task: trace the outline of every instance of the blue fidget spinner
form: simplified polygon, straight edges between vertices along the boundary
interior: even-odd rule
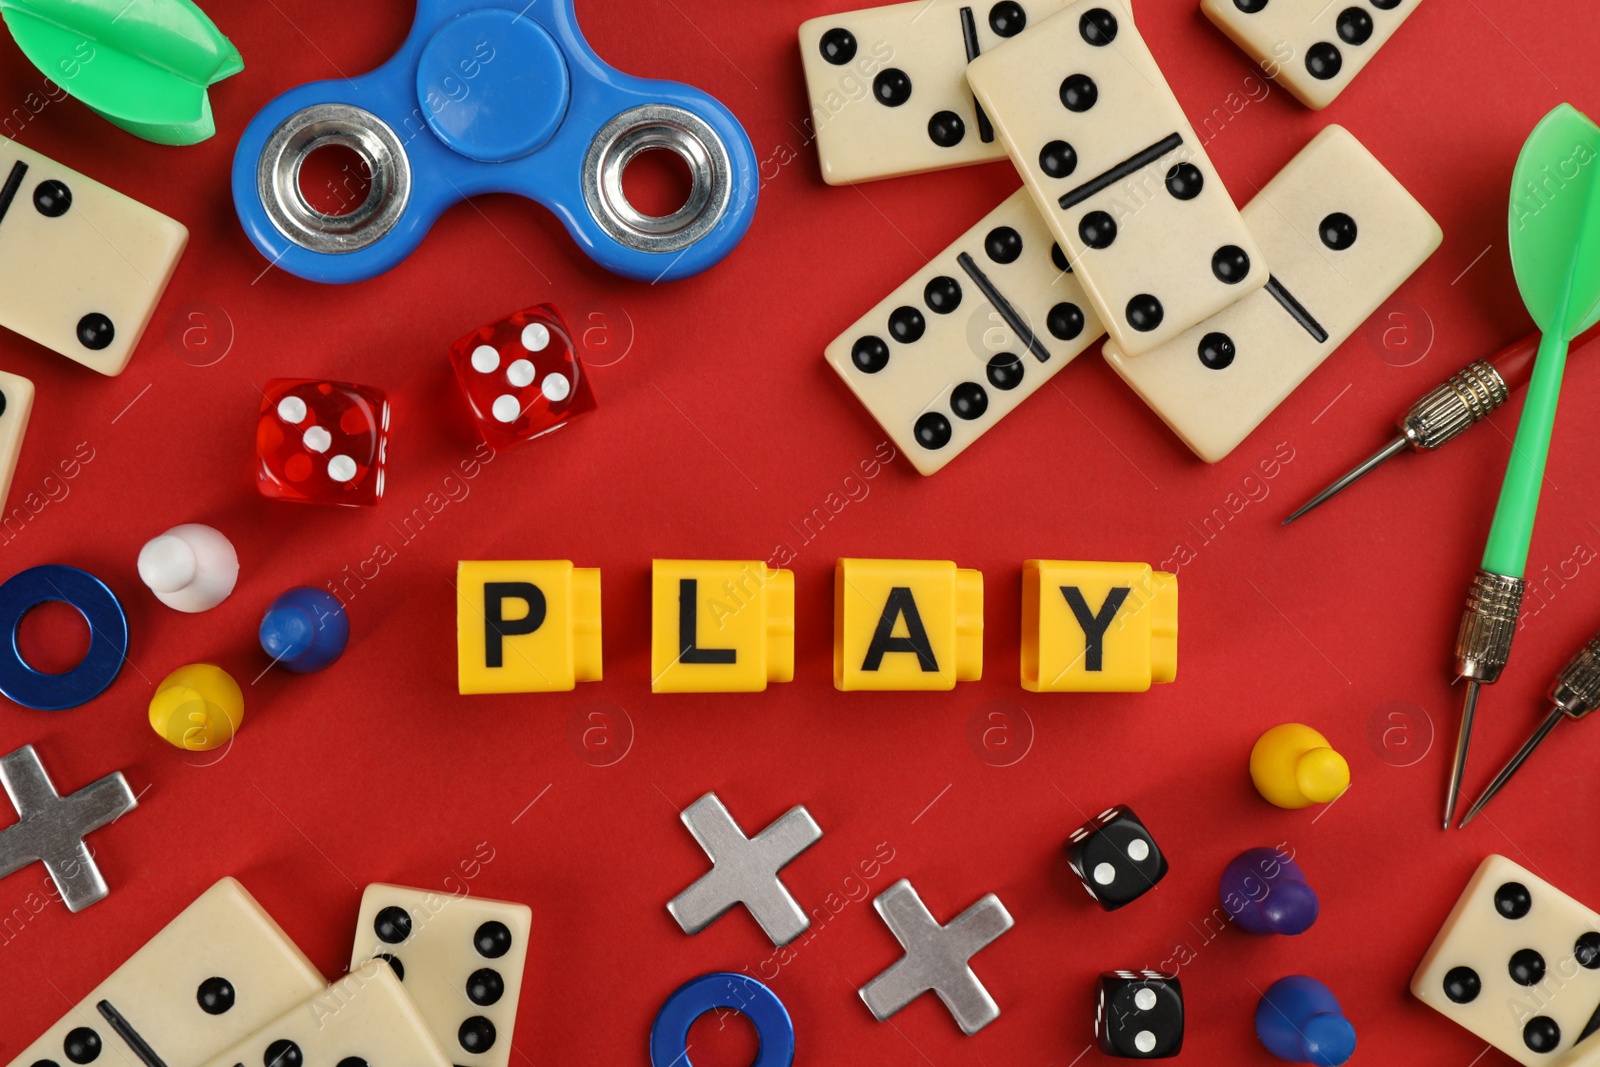
[[[236,209],[251,240],[275,264],[301,277],[322,282],[352,282],[376,276],[407,258],[447,207],[476,194],[511,191],[549,207],[594,261],[621,275],[652,281],[683,278],[710,267],[731,251],[750,226],[759,190],[754,150],[742,126],[722,104],[702,91],[680,83],[639,79],[614,70],[598,57],[578,29],[572,0],[531,0],[505,8],[475,0],[419,0],[414,27],[394,57],[366,76],[305,84],[272,100],[246,128],[236,152],[232,178]],[[332,144],[355,150],[371,170],[367,199],[347,215],[327,215],[309,205],[298,184],[302,164],[313,151]],[[650,216],[632,206],[622,191],[622,172],[635,155],[653,149],[671,150],[686,162],[693,182],[685,205],[667,216]]]

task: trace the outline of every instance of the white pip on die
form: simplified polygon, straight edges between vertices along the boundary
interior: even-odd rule
[[[935,474],[1103,335],[1103,327],[1025,190],[1018,190],[831,343],[825,358],[921,474]]]
[[[450,1067],[450,1062],[398,979],[384,964],[374,961],[308,998],[211,1059],[202,1067],[436,1067]]]
[[[1103,357],[1199,457],[1214,464],[1229,454],[1364,322],[1441,245],[1443,232],[1433,218],[1356,138],[1340,126],[1329,126],[1310,142],[1244,209],[1244,218],[1267,255],[1274,271],[1266,287],[1154,350],[1135,355],[1110,342]]]
[[[0,137],[0,275],[6,282],[0,294],[0,324],[104,375],[122,373],[175,269],[188,237],[186,228],[174,220],[13,141]]]
[[[1267,264],[1121,0],[1080,0],[1011,42],[974,60],[967,70],[968,81],[994,125],[1111,337],[1130,353],[1147,352],[1262,287],[1268,278]]]
[[[197,1067],[221,1050],[244,1038],[295,1004],[324,988],[322,976],[238,881],[226,877],[207,890],[14,1060],[9,1067]]]
[[[1063,8],[1068,0],[911,0],[907,2],[813,18],[800,26],[799,39],[823,178],[831,185],[855,183],[1003,159],[1006,153],[987,116],[975,102],[963,75],[968,62]]]
[[[1600,916],[1504,856],[1491,855],[1478,867],[1413,975],[1411,990],[1416,997],[1527,1067],[1555,1064],[1559,1055],[1600,1029]]]
[[[531,909],[525,905],[377,883],[368,886],[363,895],[351,963],[352,971],[369,960],[384,960],[400,980],[451,1063],[459,1067],[507,1067],[531,928]]]
[[[1261,66],[1268,76],[1284,85],[1300,102],[1313,109],[1326,108],[1349,85],[1422,0],[1202,0],[1202,9],[1210,20]]]

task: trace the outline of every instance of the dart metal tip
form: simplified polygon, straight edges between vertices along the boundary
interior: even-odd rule
[[[1339,494],[1383,463],[1408,447],[1410,443],[1406,435],[1401,433],[1377,452],[1328,486],[1282,522],[1286,526]]]

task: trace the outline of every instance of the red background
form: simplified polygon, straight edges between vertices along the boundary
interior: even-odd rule
[[[3,363],[40,387],[11,499],[55,497],[0,548],[0,570],[67,562],[101,575],[123,598],[133,632],[128,665],[106,695],[75,711],[0,714],[0,752],[31,741],[63,790],[122,768],[141,807],[90,838],[113,893],[79,916],[51,903],[0,944],[0,1059],[13,1056],[217,877],[238,875],[328,976],[346,964],[361,887],[379,879],[440,888],[488,842],[471,892],[531,903],[536,929],[511,1063],[644,1063],[650,1020],[679,982],[717,968],[763,975],[794,1016],[801,1063],[1073,1064],[1091,1043],[1095,974],[1179,962],[1190,1015],[1184,1055],[1189,1063],[1274,1063],[1252,1036],[1256,992],[1287,973],[1310,973],[1332,986],[1359,1031],[1361,1062],[1466,1065],[1484,1046],[1407,995],[1412,969],[1477,861],[1499,850],[1596,905],[1596,732],[1566,725],[1470,831],[1441,834],[1438,822],[1458,693],[1449,687],[1450,646],[1516,422],[1515,405],[1435,458],[1406,457],[1287,531],[1278,522],[1293,506],[1382,442],[1405,405],[1453,371],[1528,331],[1505,253],[1506,184],[1520,144],[1538,118],[1562,99],[1595,111],[1599,17],[1588,0],[1426,3],[1332,109],[1314,114],[1277,89],[1227,118],[1209,152],[1241,203],[1327,122],[1346,123],[1441,221],[1445,245],[1392,301],[1394,334],[1358,333],[1230,458],[1208,468],[1090,353],[939,476],[923,480],[902,460],[860,478],[882,435],[820,358],[825,343],[1019,184],[1008,163],[851,188],[824,187],[805,133],[797,24],[851,0],[583,0],[579,15],[598,52],[624,71],[694,82],[726,101],[749,129],[767,178],[754,228],[734,255],[702,277],[654,289],[596,269],[544,211],[499,195],[453,210],[403,267],[355,287],[318,286],[269,269],[238,228],[227,185],[234,141],[256,108],[294,84],[366,71],[395,51],[413,16],[405,0],[210,2],[249,66],[212,92],[220,134],[197,148],[161,148],[115,130],[75,102],[51,103],[18,134],[20,140],[185,222],[194,236],[130,369],[108,380],[6,333]],[[975,964],[1004,1015],[968,1040],[932,996],[878,1025],[854,991],[900,955],[866,898],[815,925],[773,977],[772,947],[742,912],[689,939],[663,907],[707,867],[676,811],[714,789],[750,833],[803,802],[826,834],[784,877],[808,910],[839,901],[908,877],[941,920],[994,890],[1017,921]],[[1019,569],[1029,556],[1175,562],[1183,544],[1180,679],[1143,696],[1034,696],[1018,687]],[[948,558],[985,572],[986,677],[946,694],[837,694],[830,684],[831,567],[839,555]],[[1596,625],[1596,417],[1600,367],[1573,363],[1528,573],[1545,578],[1504,681],[1487,693],[1467,784],[1472,796],[1542,714],[1547,682]],[[784,542],[797,552],[797,680],[759,695],[652,696],[647,688],[651,557],[765,558]],[[568,694],[462,698],[455,695],[453,574],[457,559],[564,558],[603,569],[606,679]],[[481,323],[543,300],[560,304],[585,334],[601,410],[464,481],[447,481],[476,441],[443,355],[450,341]],[[332,376],[387,388],[395,407],[386,500],[372,510],[313,509],[263,501],[251,485],[256,390],[272,376]],[[287,585],[336,582],[386,540],[398,557],[348,597],[354,640],[337,666],[307,678],[269,669],[253,635],[263,607]],[[1073,882],[1058,846],[1086,816],[1119,801],[1133,805],[1172,860],[1167,880],[1125,911],[1102,914]],[[1295,851],[1324,904],[1316,927],[1295,939],[1216,933],[1217,875],[1238,850],[1282,842]],[[1139,23],[1193,121],[1257,86],[1250,63],[1185,0],[1139,0]],[[216,524],[236,541],[243,571],[232,599],[199,617],[166,610],[138,583],[133,562],[144,539],[186,520]],[[166,672],[197,659],[220,663],[246,686],[247,722],[224,757],[181,755],[148,729],[144,705]],[[1314,723],[1351,761],[1354,786],[1331,808],[1286,813],[1252,792],[1245,761],[1257,734],[1286,719]],[[13,108],[43,84],[7,39],[0,47],[0,103]],[[0,916],[21,907],[46,877],[37,864],[0,882]],[[751,1047],[700,1026],[696,1064],[732,1063]],[[808,543],[789,526],[847,489],[858,495]],[[410,541],[395,530],[431,493],[456,495]],[[82,640],[58,615],[29,640],[41,650]],[[63,481],[56,466],[84,441],[94,457]],[[1267,481],[1257,465],[1276,451],[1293,456]]]

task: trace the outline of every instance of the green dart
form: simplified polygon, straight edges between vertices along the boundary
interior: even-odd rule
[[[1541,119],[1524,146],[1514,172],[1509,212],[1509,251],[1520,293],[1542,336],[1481,567],[1471,585],[1456,644],[1457,675],[1467,682],[1453,768],[1448,786],[1444,826],[1450,828],[1456,809],[1481,685],[1496,682],[1507,662],[1525,588],[1524,574],[1570,340],[1600,320],[1600,168],[1600,126],[1565,103]]]
[[[0,0],[0,12],[22,52],[55,83],[112,123],[146,140],[169,145],[195,144],[210,137],[216,132],[207,87],[244,69],[239,52],[191,0]]]

